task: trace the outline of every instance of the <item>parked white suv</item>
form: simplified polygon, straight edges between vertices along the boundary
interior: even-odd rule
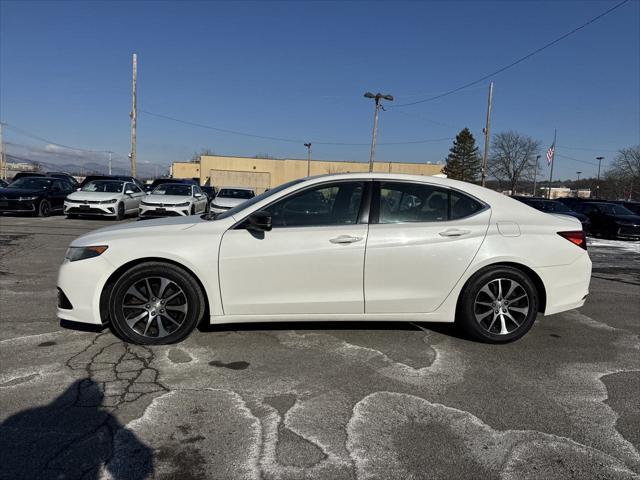
[[[64,213],[70,218],[81,215],[100,215],[121,219],[130,214],[136,214],[138,210],[141,199],[147,195],[134,183],[121,180],[104,179],[106,180],[96,180],[88,182],[75,192],[68,195],[64,202]]]
[[[247,200],[255,197],[255,193],[253,189],[240,187],[225,187],[220,189],[215,198],[210,202],[210,211],[216,213],[220,213],[241,204]]]
[[[200,187],[191,183],[163,183],[158,186],[140,202],[139,215],[142,218],[173,216],[184,216],[205,213],[207,208],[207,196],[201,191]]]

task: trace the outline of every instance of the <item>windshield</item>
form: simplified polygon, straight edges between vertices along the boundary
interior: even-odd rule
[[[222,213],[212,216],[210,214],[202,218],[211,219],[223,219],[232,216],[245,209],[273,195],[278,193],[283,190],[306,180],[305,177],[301,179],[297,179],[281,185],[265,192],[250,199],[245,202]]]
[[[596,205],[600,211],[605,214],[614,215],[634,215],[632,211],[621,205],[611,204],[600,203]]]
[[[245,199],[249,199],[253,197],[255,193],[251,190],[243,189],[234,189],[224,188],[226,189],[221,189],[217,196],[222,198]]]
[[[44,190],[50,187],[52,183],[51,179],[42,178],[34,177],[23,177],[11,183],[7,188],[25,189],[40,190]]]
[[[164,195],[187,196],[191,196],[191,185],[179,184],[164,183],[159,185],[152,191],[152,195]]]
[[[88,192],[100,192],[117,193],[121,193],[123,188],[124,182],[120,181],[107,181],[103,180],[101,181],[92,181],[88,183],[81,188],[81,191]]]

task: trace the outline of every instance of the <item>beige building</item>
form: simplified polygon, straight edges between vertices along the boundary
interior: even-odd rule
[[[173,162],[171,171],[173,178],[199,178],[201,185],[212,184],[217,187],[226,186],[237,186],[252,187],[256,189],[258,193],[286,182],[309,175],[315,175],[335,173],[362,172],[368,172],[368,163],[364,162],[333,161],[313,160],[308,164],[307,160],[295,159],[271,159],[223,156],[200,156],[200,162]],[[423,175],[434,175],[442,173],[443,164],[403,163],[375,162],[373,171]]]

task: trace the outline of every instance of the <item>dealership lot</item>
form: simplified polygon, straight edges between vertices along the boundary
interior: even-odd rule
[[[501,346],[480,344],[461,337],[450,326],[419,324],[328,323],[235,325],[204,328],[179,345],[148,348],[124,344],[108,332],[61,328],[55,318],[56,272],[69,241],[87,231],[117,223],[109,220],[14,217],[0,216],[0,478],[175,478],[249,478],[282,479],[311,478],[640,478],[640,243],[593,240],[589,249],[594,265],[590,297],[583,309],[540,319],[521,341]]]

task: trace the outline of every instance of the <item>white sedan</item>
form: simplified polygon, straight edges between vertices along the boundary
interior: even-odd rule
[[[141,199],[147,195],[134,183],[121,180],[104,179],[91,181],[87,183],[75,192],[68,195],[64,202],[64,213],[70,218],[82,215],[98,215],[121,219],[130,214],[137,214]]]
[[[159,185],[145,198],[140,203],[139,214],[140,218],[144,218],[174,216],[185,216],[198,214],[206,212],[208,200],[205,194],[201,191],[200,187],[191,183],[164,183]]]
[[[206,314],[209,323],[312,320],[333,321],[361,320],[459,322],[471,336],[486,342],[507,342],[519,338],[530,329],[539,312],[549,315],[583,306],[588,293],[591,268],[584,234],[578,219],[553,217],[501,194],[467,183],[441,178],[393,174],[348,174],[310,177],[281,185],[223,213],[116,226],[90,233],[72,242],[59,273],[58,318],[95,324],[109,323],[115,332],[132,343],[161,344],[183,340]]]
[[[231,208],[235,207],[252,198],[255,197],[255,191],[249,188],[237,187],[227,187],[220,189],[215,198],[210,202],[210,212],[221,213]]]

